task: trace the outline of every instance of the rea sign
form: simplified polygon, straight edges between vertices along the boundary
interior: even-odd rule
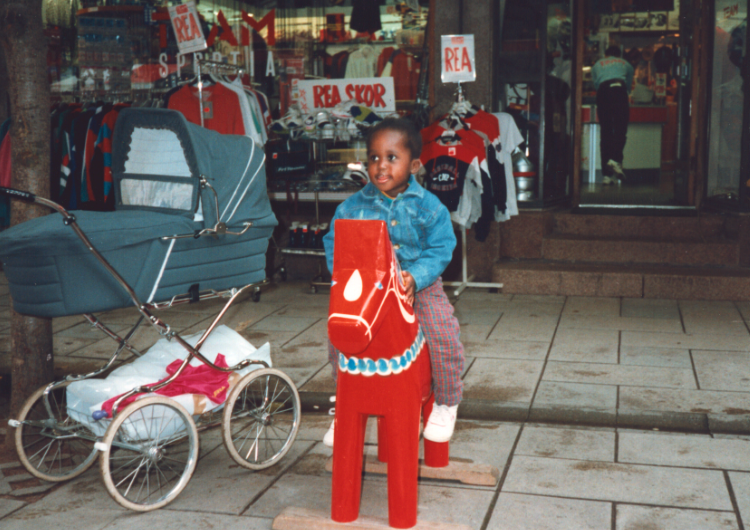
[[[396,112],[394,83],[392,77],[371,78],[330,79],[301,81],[293,80],[292,93],[302,111],[307,113],[319,109],[331,108],[343,101],[353,100],[377,112]]]
[[[442,69],[441,78],[442,82],[468,82],[476,80],[475,58],[474,47],[474,35],[443,35],[441,38],[441,59]]]
[[[175,6],[168,7],[170,17],[178,45],[179,50],[181,54],[197,52],[207,48],[207,44],[200,25],[196,8],[195,1],[191,1]]]

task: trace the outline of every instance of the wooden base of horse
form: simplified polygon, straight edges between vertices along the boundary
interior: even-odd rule
[[[362,517],[353,522],[347,523],[338,523],[331,520],[329,514],[325,512],[296,507],[287,507],[273,520],[272,530],[338,530],[344,528],[351,530],[381,530],[390,528],[386,519]],[[468,525],[426,521],[422,521],[413,526],[414,530],[472,530]]]

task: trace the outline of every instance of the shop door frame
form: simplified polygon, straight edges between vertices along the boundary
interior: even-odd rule
[[[708,99],[710,81],[710,38],[712,34],[713,15],[709,12],[713,4],[713,0],[680,0],[680,30],[681,38],[679,50],[681,60],[680,73],[681,95],[688,94],[677,102],[682,116],[678,123],[678,158],[675,169],[675,198],[688,207],[699,208],[705,186],[705,169],[707,165]],[[573,152],[571,173],[572,181],[571,206],[580,207],[582,178],[581,167],[583,61],[585,16],[589,0],[572,0],[573,36],[575,47],[572,68],[572,96],[574,119],[570,121]],[[684,35],[685,24],[692,28],[692,36]]]

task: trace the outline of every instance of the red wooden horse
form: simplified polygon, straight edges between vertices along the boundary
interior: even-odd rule
[[[328,323],[329,338],[339,352],[337,395],[335,413],[335,440],[333,456],[332,519],[338,522],[351,522],[358,518],[360,504],[365,426],[369,415],[378,416],[379,460],[388,462],[389,526],[396,528],[411,528],[417,523],[417,494],[420,411],[426,421],[432,408],[431,377],[428,347],[412,307],[407,303],[399,268],[384,221],[340,220],[335,221],[334,263]],[[448,443],[440,444],[425,441],[425,463],[433,467],[448,466]]]

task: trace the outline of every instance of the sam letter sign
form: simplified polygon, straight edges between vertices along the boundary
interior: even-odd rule
[[[441,63],[442,67],[441,78],[442,82],[468,82],[476,80],[475,58],[474,47],[474,35],[443,35],[441,38]]]
[[[207,44],[200,25],[194,1],[190,1],[183,4],[169,7],[169,14],[177,41],[179,50],[181,54],[191,53],[203,50],[207,48]]]

